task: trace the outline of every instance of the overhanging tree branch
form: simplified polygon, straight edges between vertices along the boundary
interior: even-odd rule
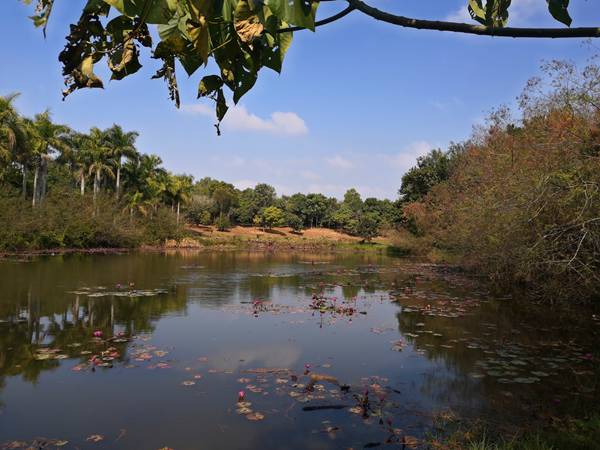
[[[396,25],[409,28],[456,32],[469,34],[491,36],[521,38],[596,38],[600,37],[600,28],[596,27],[564,28],[528,28],[494,27],[442,21],[424,20],[405,17],[382,11],[376,8],[372,7],[360,0],[347,0],[350,6],[359,11],[377,20]]]

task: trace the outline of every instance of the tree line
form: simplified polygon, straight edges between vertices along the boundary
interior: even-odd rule
[[[126,132],[117,124],[104,130],[94,127],[86,133],[78,132],[65,125],[54,123],[49,111],[37,114],[33,118],[23,117],[16,110],[13,104],[18,95],[14,94],[0,98],[0,180],[6,186],[18,187],[22,198],[30,200],[33,207],[41,205],[47,196],[49,178],[76,186],[83,197],[91,190],[94,204],[101,192],[113,195],[127,206],[130,214],[141,213],[147,215],[157,210],[160,205],[167,205],[176,211],[179,219],[181,205],[188,200],[194,179],[188,175],[175,175],[162,168],[162,160],[157,156],[140,153],[136,147],[137,131]]]
[[[393,227],[401,221],[401,210],[398,202],[373,198],[362,199],[357,190],[352,188],[346,192],[342,201],[319,193],[297,193],[290,196],[278,196],[274,187],[263,183],[257,184],[254,188],[238,189],[232,184],[206,177],[196,182],[192,191],[191,201],[187,207],[187,217],[190,222],[198,224],[216,224],[219,229],[225,229],[234,224],[246,226],[252,225],[267,228],[288,226],[298,233],[306,228],[319,227],[331,228],[368,239],[376,236],[382,227]]]
[[[18,113],[14,105],[17,94],[0,97],[0,191],[4,200],[3,213],[9,228],[18,226],[10,222],[10,216],[24,217],[22,226],[40,232],[41,222],[47,221],[49,216],[74,204],[82,205],[88,215],[99,223],[103,214],[128,221],[131,227],[173,219],[174,223],[169,225],[160,235],[165,238],[177,236],[178,225],[214,225],[222,231],[236,225],[261,227],[265,229],[288,226],[299,234],[304,228],[327,227],[370,240],[383,228],[396,227],[402,220],[400,202],[373,198],[362,199],[356,189],[349,189],[342,200],[315,193],[278,196],[274,187],[262,182],[253,188],[239,189],[229,183],[207,177],[194,182],[192,175],[170,173],[164,168],[160,157],[142,153],[135,147],[139,132],[125,130],[116,124],[106,129],[94,127],[87,132],[81,132],[53,121],[49,110],[28,118]],[[63,237],[45,243],[28,244],[22,243],[17,246],[48,246],[51,242],[60,247],[67,245]],[[72,222],[78,222],[76,207],[69,211]],[[6,231],[6,240],[24,241]],[[1,247],[10,248],[17,244],[6,242]],[[32,226],[31,222],[38,222],[38,228]],[[68,229],[67,219],[62,221]],[[93,245],[89,243],[75,246]]]

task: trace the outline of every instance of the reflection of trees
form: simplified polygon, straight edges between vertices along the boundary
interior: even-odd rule
[[[154,322],[164,315],[176,311],[184,311],[188,302],[217,307],[236,301],[254,299],[277,300],[279,291],[308,297],[322,284],[332,291],[334,285],[341,286],[343,297],[352,298],[365,292],[373,292],[398,277],[397,272],[378,273],[367,268],[369,264],[381,262],[381,255],[320,254],[300,253],[266,254],[261,252],[224,252],[218,253],[178,252],[172,255],[143,254],[94,256],[69,255],[45,258],[28,263],[1,262],[0,281],[0,388],[6,376],[20,376],[35,383],[42,371],[55,369],[60,365],[58,360],[35,360],[35,350],[40,346],[57,348],[72,358],[87,359],[80,354],[89,343],[93,330],[100,329],[107,337],[119,332],[129,335],[152,331]],[[133,298],[116,296],[94,297],[69,292],[88,287],[101,292],[104,286],[107,291],[116,290],[116,283],[126,286],[133,281],[137,289],[172,288],[167,295]]]
[[[468,292],[460,293],[447,286],[443,296],[439,280],[430,285],[421,283],[418,297],[405,296],[400,302],[404,306],[422,312],[397,313],[398,328],[407,341],[436,365],[423,375],[420,392],[441,405],[454,405],[471,415],[485,414],[489,419],[503,410],[503,418],[518,421],[533,410],[556,409],[553,400],[562,391],[566,400],[559,407],[580,410],[587,408],[581,402],[584,398],[571,395],[581,387],[568,383],[581,383],[574,380],[571,374],[568,380],[559,375],[550,377],[534,384],[498,384],[498,377],[489,376],[477,363],[489,359],[503,359],[498,354],[508,353],[513,355],[505,360],[518,359],[527,361],[525,368],[519,366],[502,370],[517,370],[518,377],[530,376],[531,371],[549,370],[539,366],[539,357],[572,356],[572,343],[591,343],[593,338],[589,327],[581,326],[580,319],[561,317],[560,311],[551,311],[518,303],[485,302],[467,307],[464,315],[456,318],[428,314],[422,310],[427,305],[446,305],[449,311],[462,301],[469,303]],[[571,373],[572,361],[557,368],[557,373]],[[479,379],[473,377],[473,373],[487,375]],[[576,324],[580,326],[564,327],[561,323]],[[510,379],[515,377],[510,375],[502,375]],[[406,336],[417,333],[418,337]]]
[[[88,356],[80,356],[82,350],[88,349],[94,352],[98,351],[97,345],[90,341],[94,330],[102,330],[105,337],[110,337],[122,332],[129,336],[153,331],[154,321],[167,313],[185,310],[187,301],[185,290],[179,289],[168,294],[151,297],[117,297],[111,296],[95,298],[74,294],[63,296],[63,308],[61,312],[48,315],[40,315],[41,303],[39,298],[32,301],[29,295],[26,305],[18,306],[19,313],[18,317],[12,317],[0,326],[0,387],[2,386],[4,377],[21,375],[25,380],[35,382],[43,371],[55,369],[60,365],[57,360],[35,360],[35,351],[40,345],[59,350],[64,354],[85,360]],[[119,345],[122,356],[126,351],[126,345]]]

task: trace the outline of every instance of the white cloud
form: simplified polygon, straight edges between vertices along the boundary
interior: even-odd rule
[[[305,179],[312,181],[317,181],[321,179],[321,177],[315,172],[311,170],[304,170],[300,172],[300,175]]]
[[[185,104],[181,106],[181,111],[193,114],[197,114],[207,116],[214,117],[215,113],[214,109],[205,104],[197,103],[195,104]]]
[[[237,188],[241,190],[244,190],[248,188],[254,188],[259,182],[254,180],[246,179],[240,179],[242,180],[233,181],[232,184]]]
[[[348,159],[345,158],[340,155],[334,155],[336,156],[330,158],[326,158],[326,161],[331,167],[339,169],[350,169],[354,167],[354,163]]]
[[[466,5],[465,6],[461,6],[458,10],[456,10],[445,17],[446,22],[447,21],[454,22],[467,22],[471,20],[471,18]]]
[[[236,105],[229,109],[222,123],[223,130],[264,132],[283,135],[303,135],[308,133],[308,128],[304,120],[295,113],[291,112],[273,112],[268,119],[262,118],[248,111],[246,107],[242,105]],[[182,105],[183,112],[207,116],[214,117],[214,110],[209,106],[205,104]]]
[[[539,0],[513,0],[511,5],[510,12],[509,22],[511,26],[522,26],[526,24],[529,19],[546,10],[547,6],[546,2]],[[468,22],[472,21],[469,14],[466,4],[450,14],[444,20],[455,22]]]
[[[404,172],[408,170],[415,165],[417,158],[426,154],[433,149],[433,145],[425,141],[417,141],[407,146],[404,150],[393,155],[386,155],[385,157],[391,165]]]
[[[420,140],[390,149],[375,150],[371,149],[335,150],[324,151],[319,154],[306,154],[299,158],[285,153],[252,155],[241,155],[236,151],[228,152],[224,151],[203,160],[202,173],[195,174],[197,179],[207,175],[230,182],[240,189],[252,187],[259,183],[267,183],[275,187],[279,195],[291,195],[297,192],[310,193],[320,193],[342,199],[345,192],[350,188],[356,188],[363,198],[371,197],[395,199],[403,174],[416,164],[416,160],[438,146],[435,142]]]

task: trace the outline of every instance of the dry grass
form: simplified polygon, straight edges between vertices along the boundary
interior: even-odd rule
[[[288,227],[277,227],[270,230],[266,230],[256,227],[245,227],[239,226],[233,227],[229,230],[224,232],[217,231],[216,227],[212,226],[196,226],[187,228],[193,233],[199,234],[203,237],[224,240],[236,239],[249,240],[265,240],[274,241],[279,240],[292,241],[301,241],[306,243],[327,241],[331,242],[352,244],[361,242],[362,238],[349,235],[335,230],[324,228],[310,228],[297,233]],[[388,239],[384,237],[378,237],[372,241],[382,244],[388,244]]]

